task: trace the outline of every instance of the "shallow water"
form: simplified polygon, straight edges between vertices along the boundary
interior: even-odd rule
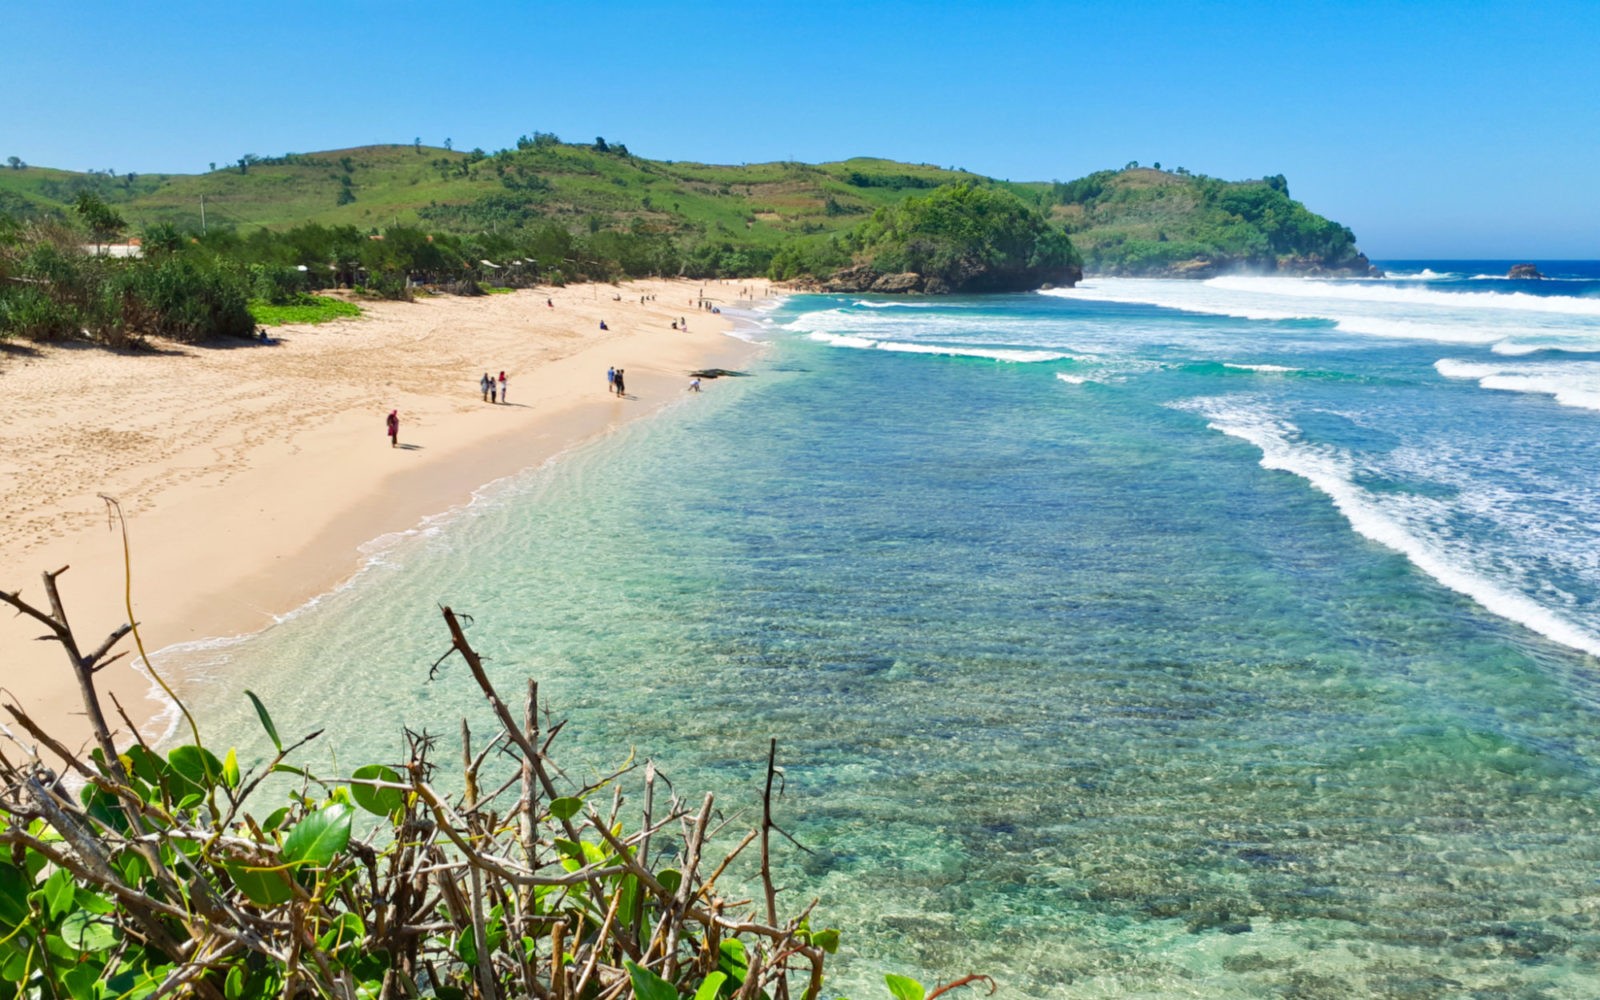
[[[284,733],[329,726],[313,757],[343,768],[399,755],[401,724],[454,736],[460,715],[489,719],[460,669],[428,684],[427,667],[449,647],[436,604],[472,614],[471,636],[509,693],[531,675],[568,730],[566,761],[580,775],[620,762],[632,746],[658,760],[682,794],[714,789],[730,804],[754,801],[769,735],[788,766],[780,819],[814,854],[788,853],[782,881],[846,934],[832,987],[856,997],[881,996],[885,970],[934,982],[983,971],[1010,997],[1600,996],[1595,649],[1600,648],[1600,513],[1591,494],[1599,413],[1550,391],[1590,378],[1600,325],[1581,294],[1531,309],[1520,299],[1454,300],[1422,278],[1387,283],[1253,284],[1090,281],[1070,294],[914,302],[799,297],[763,319],[772,348],[752,378],[711,382],[702,396],[485,492],[472,507],[383,546],[360,578],[258,637],[185,655],[186,688],[208,729],[260,744],[243,687],[263,695]],[[1535,380],[1510,391],[1454,364]]]

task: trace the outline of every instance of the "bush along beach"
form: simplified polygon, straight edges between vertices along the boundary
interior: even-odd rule
[[[121,624],[90,651],[68,626],[55,572],[43,574],[44,603],[0,591],[0,600],[36,623],[65,653],[95,735],[87,753],[69,748],[17,705],[5,706],[16,728],[0,751],[0,976],[13,996],[72,998],[191,996],[212,1000],[278,997],[635,998],[817,998],[840,932],[813,924],[814,901],[794,912],[781,904],[769,859],[785,834],[773,816],[781,788],[774,741],[770,741],[759,822],[727,850],[714,851],[712,838],[728,825],[709,793],[696,803],[678,797],[650,763],[630,763],[585,785],[569,779],[550,755],[561,726],[541,712],[537,684],[529,679],[516,713],[495,688],[465,633],[471,619],[443,607],[442,656],[426,671],[469,670],[495,721],[487,740],[462,721],[460,769],[448,775],[429,732],[404,732],[405,759],[318,774],[298,759],[321,731],[284,739],[261,700],[249,694],[272,753],[256,766],[241,766],[238,750],[209,748],[181,702],[183,742],[163,753],[139,738],[119,748],[94,678],[130,634],[144,655],[136,625]],[[888,976],[888,991],[899,1000],[919,1000],[986,979],[971,976],[929,991],[908,977]]]

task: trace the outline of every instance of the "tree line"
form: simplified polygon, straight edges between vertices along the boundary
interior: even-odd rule
[[[403,223],[379,230],[309,223],[282,230],[214,227],[201,231],[158,222],[141,231],[137,255],[112,256],[104,249],[130,233],[120,214],[93,191],[80,192],[70,215],[27,218],[0,214],[0,336],[41,341],[83,339],[119,348],[156,336],[187,342],[253,333],[252,300],[280,306],[331,288],[385,299],[408,299],[421,287],[456,294],[480,294],[484,285],[514,287],[667,275],[702,278],[766,276],[775,280],[820,278],[860,260],[881,271],[918,271],[935,279],[932,288],[1018,287],[1036,270],[1076,265],[1078,257],[1065,233],[1007,191],[963,182],[879,211],[846,233],[794,237],[775,248],[636,217],[623,227],[606,227],[597,216],[574,229],[531,213],[524,199],[508,195],[468,205],[424,207],[422,223],[484,227],[476,232],[438,232]]]

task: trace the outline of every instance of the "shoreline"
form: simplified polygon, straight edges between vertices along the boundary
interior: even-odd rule
[[[538,466],[623,424],[655,414],[684,395],[688,370],[739,366],[761,348],[731,334],[735,321],[688,305],[704,289],[731,299],[750,283],[674,279],[525,290],[482,298],[370,304],[362,317],[320,325],[279,327],[279,345],[174,348],[153,357],[52,347],[0,353],[0,385],[23,404],[0,419],[0,498],[7,503],[1,585],[43,605],[38,572],[73,566],[59,581],[64,605],[80,645],[90,649],[127,618],[120,536],[109,531],[101,492],[120,497],[131,546],[133,611],[151,656],[171,647],[252,635],[350,581],[366,565],[370,544],[460,508],[487,485]],[[39,627],[16,615],[0,620],[0,697],[19,706],[69,746],[91,738],[72,675],[55,643],[33,642]],[[96,678],[103,698],[115,695],[142,733],[171,709],[141,669],[131,637],[115,647],[129,653]],[[507,403],[484,403],[476,383],[486,361],[465,359],[474,353],[508,374]],[[603,373],[613,363],[629,372],[626,400],[607,393]],[[400,410],[399,448],[380,439],[384,412]],[[108,385],[106,396],[93,400],[55,387]],[[679,316],[690,318],[688,333],[671,328]],[[62,477],[83,471],[83,487]]]

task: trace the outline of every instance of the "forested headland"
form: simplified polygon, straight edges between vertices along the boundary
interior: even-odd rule
[[[268,157],[245,155],[192,175],[65,171],[29,165],[14,155],[0,171],[0,338],[83,339],[121,347],[153,336],[185,341],[250,334],[259,322],[309,318],[353,308],[313,294],[338,287],[358,297],[408,298],[420,289],[453,293],[646,276],[765,278],[810,287],[887,292],[1011,291],[1073,282],[1081,272],[1195,277],[1236,269],[1314,273],[1369,273],[1349,228],[1316,215],[1290,198],[1284,177],[1238,182],[1135,166],[1065,182],[1011,182],[960,169],[865,158],[820,164],[789,162],[724,166],[645,159],[612,142],[573,143],[536,132],[495,153],[409,144]]]

